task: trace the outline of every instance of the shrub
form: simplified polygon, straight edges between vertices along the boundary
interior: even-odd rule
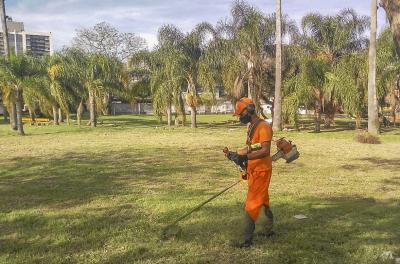
[[[361,143],[374,144],[379,144],[381,143],[380,139],[376,136],[372,135],[369,133],[365,131],[363,131],[357,135],[356,140]]]

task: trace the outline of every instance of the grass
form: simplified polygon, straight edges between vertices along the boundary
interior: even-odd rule
[[[270,189],[271,203],[276,222],[276,236],[268,239],[256,238],[254,247],[246,250],[232,249],[227,242],[236,238],[241,223],[246,192],[245,182],[212,202],[180,224],[183,230],[179,238],[163,242],[159,238],[163,227],[185,212],[238,179],[238,172],[223,156],[221,150],[225,145],[234,148],[242,146],[245,139],[245,128],[237,124],[232,117],[223,115],[199,116],[199,128],[195,130],[185,127],[167,127],[158,123],[153,117],[143,116],[102,117],[102,125],[95,129],[62,126],[24,127],[28,136],[20,137],[9,131],[9,125],[0,123],[0,263],[386,263],[379,256],[386,251],[392,251],[400,258],[400,129],[387,129],[380,137],[382,144],[376,145],[362,144],[355,141],[356,131],[336,128],[319,134],[307,130],[300,132],[282,132],[275,136],[285,136],[293,140],[301,153],[300,159],[287,166],[282,160],[274,164],[273,175]],[[297,214],[304,214],[308,219],[300,220],[293,218]]]

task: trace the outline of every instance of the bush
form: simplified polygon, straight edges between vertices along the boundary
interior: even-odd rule
[[[356,138],[357,141],[361,143],[374,144],[380,144],[381,142],[377,136],[372,135],[369,133],[365,131],[360,133],[359,133]]]

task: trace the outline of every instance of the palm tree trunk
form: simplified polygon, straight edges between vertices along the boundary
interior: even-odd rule
[[[36,114],[35,116],[35,111],[33,109],[29,108],[28,107],[29,114],[31,121],[31,125],[34,125],[35,124]]]
[[[197,126],[196,113],[197,115],[196,111],[196,107],[194,106],[190,106],[191,116],[191,128],[196,128]]]
[[[57,114],[58,115],[57,107],[55,106],[52,107],[53,113],[53,125],[59,125],[58,118]]]
[[[326,105],[324,111],[325,109],[325,128],[331,128],[331,125],[335,126],[334,125],[335,110],[336,111],[333,101],[329,101]]]
[[[188,92],[190,92],[192,97],[191,102],[188,104],[191,112],[191,128],[196,128],[197,126],[197,121],[196,117],[197,113],[196,111],[197,103],[197,91],[196,89],[195,82],[192,77],[189,77],[188,86]]]
[[[18,132],[21,135],[25,135],[23,127],[22,116],[22,107],[23,101],[21,93],[22,92],[18,89],[17,88],[16,95],[16,112],[17,116],[16,120]]]
[[[3,104],[4,106],[3,108],[3,112],[4,122],[6,122],[7,124],[8,120],[7,115],[8,117],[7,107]]]
[[[103,115],[111,115],[111,93],[106,93],[103,98],[103,104],[104,106]]]
[[[0,0],[0,14],[2,26],[2,30],[4,53],[6,61],[8,61],[10,56],[9,47],[8,30],[6,21],[5,2],[4,0]]]
[[[0,17],[2,26],[3,38],[3,43],[5,59],[7,62],[9,59],[10,54],[9,50],[8,31],[6,20],[5,2],[4,0],[0,0]],[[17,125],[16,127],[17,122],[16,117],[16,107],[12,99],[11,101],[11,109],[10,122],[12,130],[17,130]]]
[[[175,126],[179,126],[179,120],[178,116],[177,111],[175,111],[174,118],[174,122]]]
[[[377,20],[377,0],[371,0],[371,25],[370,36],[369,59],[369,63],[368,86],[368,132],[374,135],[379,134],[379,127],[378,112],[376,90],[376,42]]]
[[[90,126],[93,128],[97,126],[96,113],[96,105],[94,96],[92,92],[89,92],[89,103],[90,121]]]
[[[276,61],[275,84],[275,88],[274,107],[273,130],[278,131],[282,131],[282,123],[281,125],[282,119],[281,115],[282,109],[282,94],[281,90],[282,82],[282,44],[281,21],[281,0],[276,0]]]
[[[179,99],[179,103],[180,113],[182,117],[182,126],[185,126],[186,124],[186,115],[184,102],[182,97],[180,94]]]
[[[67,112],[66,115],[66,120],[68,125],[71,125],[70,114],[70,112]]]
[[[168,126],[171,126],[172,122],[172,110],[171,105],[172,104],[168,103],[167,110],[167,122]]]
[[[321,116],[321,102],[320,100],[316,100],[315,103],[315,127],[314,131],[318,133],[320,132]]]
[[[385,9],[392,33],[393,33],[393,37],[396,49],[398,55],[400,55],[400,2],[397,0],[380,0],[380,2],[381,6]]]
[[[78,107],[77,112],[77,119],[78,127],[81,127],[81,119],[83,112],[83,99],[81,99],[81,100]]]
[[[361,127],[361,116],[358,112],[356,115],[356,122],[355,120],[356,124],[356,129],[360,129]]]
[[[254,85],[253,74],[252,69],[250,69],[248,80],[248,95],[247,97],[252,100],[253,100],[253,89],[254,91],[253,86]]]
[[[62,112],[61,108],[58,108],[58,121],[59,123],[63,123],[64,122],[62,114]]]
[[[325,113],[325,118],[324,127],[328,129],[331,128],[332,120],[332,114],[330,113]]]
[[[10,121],[11,129],[15,131],[17,130],[17,114],[16,103],[15,105],[14,100],[11,101],[11,106],[10,111],[11,109],[10,117]]]
[[[252,100],[254,101],[255,99],[254,92],[254,68],[252,63],[250,61],[247,66],[249,71],[249,77],[247,81],[247,97]]]

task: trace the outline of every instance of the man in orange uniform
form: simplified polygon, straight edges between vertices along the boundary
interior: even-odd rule
[[[267,219],[265,230],[261,235],[270,236],[273,234],[272,228],[273,224],[273,215],[270,207],[268,190],[272,172],[272,160],[270,154],[272,135],[272,128],[267,122],[259,118],[255,112],[255,106],[252,100],[245,97],[236,102],[235,115],[239,116],[241,124],[249,124],[248,128],[246,144],[249,145],[260,143],[261,149],[250,151],[245,155],[240,155],[235,152],[229,152],[226,156],[240,166],[247,163],[248,183],[248,191],[245,206],[246,213],[245,218],[245,224],[243,240],[234,245],[241,248],[252,246],[253,235],[255,228],[255,222],[263,208]]]

